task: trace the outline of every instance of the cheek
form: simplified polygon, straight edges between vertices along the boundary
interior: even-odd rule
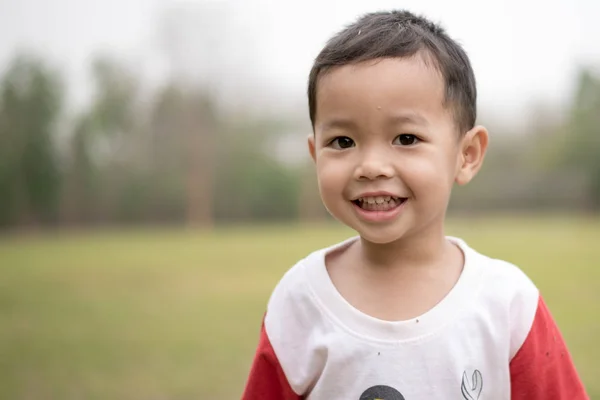
[[[323,196],[334,194],[338,194],[343,191],[344,188],[347,181],[347,169],[343,167],[343,163],[337,162],[328,162],[328,160],[318,161],[316,166],[319,188]]]
[[[341,185],[345,179],[346,175],[348,174],[347,167],[345,167],[345,163],[340,160],[331,160],[325,157],[321,158],[323,159],[318,160],[316,165],[316,169],[318,176],[319,181],[326,185]]]
[[[454,179],[455,163],[447,154],[435,153],[416,156],[407,163],[404,169],[406,173],[406,179],[410,181],[411,186],[416,190],[425,190],[438,193],[443,190],[448,191],[452,186]]]

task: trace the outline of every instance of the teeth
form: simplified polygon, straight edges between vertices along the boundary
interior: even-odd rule
[[[375,197],[366,197],[358,199],[358,205],[365,210],[372,211],[388,211],[394,209],[404,202],[400,198],[391,196],[377,196]]]
[[[378,196],[374,197],[367,197],[359,198],[358,200],[363,203],[374,204],[381,204],[389,202],[393,199],[393,200],[398,201],[399,199],[398,197],[388,196]]]

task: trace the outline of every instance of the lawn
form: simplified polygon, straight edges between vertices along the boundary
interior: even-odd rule
[[[298,259],[312,250],[348,237],[352,232],[337,226],[291,226],[221,228],[211,232],[160,230],[79,233],[0,238],[0,398],[13,400],[38,399],[109,399],[113,400],[196,399],[239,399],[256,344],[261,318],[270,292],[283,273]],[[562,330],[591,397],[600,398],[600,348],[597,344],[600,331],[600,220],[530,217],[457,220],[450,223],[448,233],[462,237],[481,252],[519,264],[539,286]]]

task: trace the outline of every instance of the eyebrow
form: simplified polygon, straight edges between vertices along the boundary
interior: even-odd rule
[[[324,123],[323,122],[322,129],[325,131],[333,129],[351,130],[356,128],[357,124],[351,119],[347,118],[335,118]]]
[[[410,123],[417,125],[428,125],[427,119],[419,113],[410,111],[412,112],[407,112],[395,113],[386,120],[389,125],[396,125]],[[353,119],[342,117],[340,118],[335,118],[323,123],[322,128],[324,130],[336,129],[347,130],[352,130],[357,128],[357,123]]]
[[[394,125],[404,123],[411,123],[419,125],[428,125],[427,119],[421,114],[417,112],[411,112],[405,112],[393,114],[389,119],[389,123]]]

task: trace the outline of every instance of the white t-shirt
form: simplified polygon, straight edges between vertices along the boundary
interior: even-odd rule
[[[253,366],[242,399],[284,399],[397,400],[434,399],[499,400],[515,398],[531,399],[588,399],[563,340],[535,285],[519,268],[512,264],[484,256],[471,248],[461,239],[449,237],[464,253],[465,264],[457,283],[442,301],[418,318],[394,322],[380,320],[369,316],[356,309],[343,298],[332,283],[325,265],[325,254],[358,239],[354,237],[335,245],[313,252],[290,269],[277,285],[269,301]]]

